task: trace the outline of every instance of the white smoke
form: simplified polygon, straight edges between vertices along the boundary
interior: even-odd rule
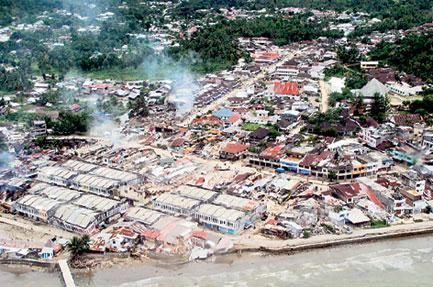
[[[89,136],[98,138],[103,140],[111,144],[116,147],[119,147],[126,144],[126,139],[125,135],[121,133],[121,129],[120,125],[116,122],[113,115],[119,112],[115,111],[111,114],[107,114],[103,111],[99,110],[96,103],[98,98],[103,98],[101,99],[106,100],[107,96],[92,95],[87,101],[87,105],[91,109],[95,111],[88,133]]]
[[[121,133],[121,129],[117,123],[113,119],[109,117],[102,118],[98,117],[92,122],[91,127],[89,131],[89,136],[99,138],[111,144],[115,147],[119,147],[124,146],[127,140],[125,135]]]
[[[149,80],[168,80],[172,81],[172,89],[169,101],[176,105],[177,115],[182,116],[189,112],[193,107],[195,95],[199,89],[199,86],[197,81],[198,75],[193,72],[190,66],[191,60],[185,61],[177,61],[165,54],[158,55],[152,55],[145,58],[143,62],[143,68]]]
[[[4,169],[16,167],[15,166],[16,160],[16,157],[12,154],[8,152],[4,151],[3,151],[1,152],[0,153],[0,168],[6,168]]]

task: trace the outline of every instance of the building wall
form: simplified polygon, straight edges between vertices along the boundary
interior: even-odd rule
[[[223,233],[234,234],[238,233],[239,231],[243,230],[246,222],[246,218],[245,217],[241,219],[234,222],[228,222],[224,220],[218,218],[212,217],[196,212],[194,216],[199,223],[202,224],[208,228],[212,229],[217,230]]]

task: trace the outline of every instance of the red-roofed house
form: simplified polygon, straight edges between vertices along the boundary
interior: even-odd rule
[[[208,125],[209,126],[222,126],[223,124],[222,120],[217,117],[212,115],[207,115],[209,116],[198,117],[200,118],[195,118],[192,123],[195,126],[204,126]]]
[[[249,147],[249,145],[247,145],[239,143],[228,143],[220,152],[220,159],[237,160],[244,156]]]
[[[261,152],[260,156],[263,157],[270,158],[274,159],[279,158],[280,153],[284,147],[284,145],[277,145],[275,146],[269,147],[265,149],[265,150]]]
[[[241,115],[239,113],[235,113],[237,114],[234,114],[230,117],[229,117],[227,121],[229,124],[233,124],[237,122],[241,119]]]
[[[252,155],[249,161],[252,164],[268,167],[277,168],[281,167],[280,159],[284,154],[284,149],[285,145],[275,145],[277,146],[272,146],[267,148],[258,155]]]
[[[258,63],[265,63],[267,64],[274,63],[278,60],[279,56],[280,55],[276,52],[257,52],[253,54],[254,61]]]
[[[331,189],[332,195],[338,198],[346,203],[354,203],[354,201],[367,197],[365,193],[361,192],[361,188],[360,183],[356,182],[357,183],[347,184],[340,184],[334,185],[330,187]]]
[[[292,99],[299,99],[299,87],[298,83],[294,82],[280,82],[278,81],[274,83],[273,92],[275,96],[284,97],[288,97]]]

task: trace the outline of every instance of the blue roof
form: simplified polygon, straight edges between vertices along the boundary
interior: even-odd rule
[[[230,117],[235,113],[229,109],[225,108],[221,108],[221,109],[213,113],[213,116],[215,116],[219,118],[228,118]]]

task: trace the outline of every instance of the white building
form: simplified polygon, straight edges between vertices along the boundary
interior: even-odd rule
[[[199,207],[194,216],[198,222],[211,229],[215,229],[221,232],[232,234],[235,234],[244,229],[247,220],[246,215],[244,212],[237,210],[229,209],[219,206],[212,204],[204,204]]]
[[[153,204],[154,208],[163,212],[173,215],[182,215],[187,217],[193,215],[195,209],[202,203],[198,200],[193,199],[184,197],[179,195],[168,193],[164,193],[154,200]]]
[[[414,87],[404,82],[402,83],[393,82],[389,82],[385,84],[388,89],[389,87],[390,92],[398,95],[406,97],[409,96],[414,96],[423,90],[423,86],[414,86]]]

